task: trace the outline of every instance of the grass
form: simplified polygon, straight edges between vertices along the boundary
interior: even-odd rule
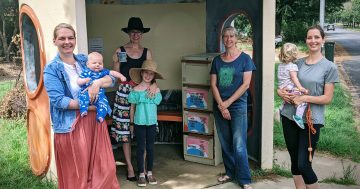
[[[25,125],[25,120],[21,119],[17,120],[8,120],[0,119],[0,168],[0,188],[4,189],[17,188],[24,188],[43,189],[56,188],[55,184],[45,179],[42,181],[39,177],[34,176],[30,168],[29,161],[27,143],[27,133]]]
[[[321,129],[320,139],[318,143],[318,150],[327,152],[333,155],[344,158],[349,158],[356,162],[360,162],[360,147],[356,141],[360,141],[360,135],[355,126],[353,110],[351,104],[351,99],[349,93],[342,88],[340,84],[336,84],[335,87],[333,100],[331,104],[326,106],[325,119],[325,127]],[[280,123],[276,122],[274,124],[274,143],[276,147],[283,148],[285,147],[285,142],[283,136],[282,128]],[[282,102],[280,98],[274,90],[275,103],[275,107],[278,108]],[[277,86],[277,77],[274,85]],[[275,67],[277,68],[277,64]]]
[[[9,81],[4,81],[0,82],[0,99],[2,99],[5,95],[7,92],[8,91],[14,87],[15,83],[15,81],[11,80]]]
[[[288,178],[292,178],[293,176],[290,170],[287,169],[282,167],[279,165],[274,163],[272,170],[275,174],[280,176]]]
[[[34,189],[47,189],[56,188],[56,185],[50,181],[36,177],[33,174],[30,167],[29,162],[27,139],[27,131],[24,119],[10,120],[0,119],[0,188],[3,189],[21,188]],[[4,82],[0,82],[0,99],[2,99],[6,92],[11,89],[13,85],[11,80]]]
[[[355,185],[357,184],[355,178],[354,179],[355,170],[356,166],[350,166],[350,165],[345,168],[343,163],[343,177],[339,178],[337,178],[335,174],[332,176],[328,178],[326,178],[319,182],[324,183],[332,183],[344,185]]]
[[[267,169],[263,170],[261,169],[257,169],[251,170],[251,174],[254,180],[253,181],[266,179],[273,180],[278,177],[281,176],[281,177],[292,178],[292,175],[290,171],[283,167],[275,163],[274,164],[272,169]]]
[[[347,27],[343,28],[345,29],[358,32],[360,31],[360,28],[358,27],[352,28],[354,27]]]

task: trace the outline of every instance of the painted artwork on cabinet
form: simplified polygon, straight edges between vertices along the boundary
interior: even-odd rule
[[[207,109],[208,91],[199,89],[186,89],[186,107],[190,108],[203,109]]]
[[[208,125],[209,119],[207,116],[205,116],[197,114],[188,114],[187,117],[187,128],[189,132],[204,133],[209,133]]]
[[[209,141],[198,138],[192,137],[191,138],[190,136],[186,138],[186,151],[188,155],[198,156],[204,158],[208,158],[209,156]]]

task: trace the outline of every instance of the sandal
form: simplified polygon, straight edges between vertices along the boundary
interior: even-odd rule
[[[138,180],[138,179],[135,174],[133,174],[135,175],[130,177],[128,172],[127,171],[127,175],[126,179],[129,181],[134,182]]]
[[[252,189],[252,188],[249,184],[245,184],[241,186],[243,187],[241,188],[246,189]]]
[[[227,175],[223,175],[218,178],[218,182],[223,183],[228,182],[232,180],[231,177],[230,177]]]

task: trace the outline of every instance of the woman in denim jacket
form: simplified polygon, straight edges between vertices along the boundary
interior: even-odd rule
[[[96,121],[96,111],[89,111],[88,116],[81,118],[79,112],[78,93],[80,89],[76,82],[81,72],[86,66],[87,56],[81,54],[77,55],[73,53],[76,43],[75,31],[71,25],[62,23],[55,27],[53,41],[59,52],[57,56],[46,65],[44,72],[44,82],[46,90],[50,99],[50,110],[52,123],[52,127],[54,132],[54,146],[59,189],[68,188],[78,189],[99,188],[110,188],[115,189],[120,188],[116,176],[116,169],[112,149],[108,135],[107,127],[105,122],[100,123]],[[112,86],[114,82],[114,78],[107,76],[101,79],[95,80],[88,90],[91,101],[96,101],[99,88]],[[92,106],[90,110],[96,109]]]

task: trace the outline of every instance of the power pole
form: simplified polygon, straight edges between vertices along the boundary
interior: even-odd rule
[[[325,6],[325,0],[320,0],[320,18],[319,19],[321,28],[322,27],[324,27],[324,20]]]

